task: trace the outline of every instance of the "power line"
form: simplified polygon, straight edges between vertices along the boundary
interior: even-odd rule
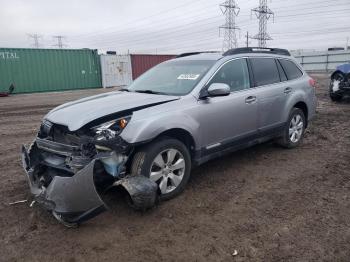
[[[205,47],[203,49],[211,50],[212,49],[218,50],[219,44],[219,39],[213,37],[213,36],[208,35],[205,37],[201,36],[201,37],[192,38],[181,41],[181,45],[180,47],[178,43],[171,42],[164,44],[161,45],[161,47],[157,47],[158,52],[159,51],[168,50],[184,50],[188,48],[193,47],[194,48],[190,51],[198,51],[198,50],[201,46]],[[347,32],[346,28],[345,30],[335,32],[328,30],[332,28],[325,28],[323,37],[330,38],[325,36],[327,34],[331,34],[343,32]],[[321,32],[317,31],[312,31],[316,34],[309,34],[312,32],[310,31],[303,31],[299,33],[307,33],[308,35],[314,35],[318,37],[318,38],[323,36],[319,34]],[[144,50],[154,50],[154,45],[150,43],[151,48],[147,49],[141,49]],[[279,37],[278,40],[288,38],[290,42],[291,37]],[[293,40],[297,41],[301,41],[297,38],[293,36]],[[140,45],[140,47],[145,47],[145,45]],[[209,46],[213,46],[213,48],[208,48]],[[332,39],[336,39],[333,36]],[[292,33],[296,33],[298,32],[294,32]],[[115,46],[111,46],[109,47],[113,47]],[[130,48],[130,46],[127,47]]]
[[[193,1],[189,3],[185,4],[153,14],[140,18],[124,22],[121,24],[118,23],[118,27],[125,25],[132,25],[132,27],[140,27],[135,25],[135,23],[140,23],[149,22],[150,18],[156,17],[157,19],[161,21],[161,25],[164,25],[165,18],[161,15],[165,15],[169,18],[167,14],[175,9],[189,6],[203,0],[196,0],[198,1]],[[109,30],[118,29],[114,26],[107,29],[99,30],[72,36],[70,36],[75,38],[88,37],[96,37],[105,34],[120,33],[120,31],[112,31],[108,32]],[[193,18],[193,13],[199,11],[197,10],[208,11],[213,5],[217,5],[212,3],[204,7],[201,5],[202,8],[198,8],[189,10],[185,10],[185,12],[181,12],[181,15],[177,15],[176,17],[171,18],[170,22],[173,22],[177,20],[183,21],[184,19],[182,15],[187,13],[191,14],[191,18]],[[311,5],[313,10],[323,6],[319,6],[320,3],[330,3],[334,6],[335,0],[327,0],[323,1],[319,0],[312,3],[303,3],[303,8],[307,5]],[[295,5],[289,5],[286,10],[289,11],[289,7],[300,6],[300,4]],[[276,0],[273,2],[285,2],[285,0],[280,1]],[[129,32],[129,28],[125,30]],[[165,22],[166,24],[170,24],[166,21]],[[285,10],[286,8],[281,8]],[[339,4],[336,5],[339,6]],[[305,10],[305,8],[302,9]],[[249,1],[244,1],[247,2]]]
[[[122,24],[118,24],[118,26],[123,25],[135,25],[135,23],[143,23],[150,20],[150,18],[156,17],[163,21],[165,19],[160,16],[162,15],[171,12],[175,10],[183,7],[187,7],[203,0],[196,0],[189,3],[184,4],[168,9],[140,18],[134,20],[126,21]],[[91,35],[99,35],[104,34],[101,32],[106,32],[107,34],[109,30],[113,30],[117,28],[114,26],[115,27],[105,28],[105,29],[87,33],[80,34],[75,36],[76,37],[83,37]],[[193,8],[190,10],[188,10],[189,14],[193,14],[194,12]],[[210,7],[214,6],[215,3],[211,3],[211,4],[206,6],[206,7]],[[195,10],[201,10],[199,9],[195,8],[197,9]],[[113,32],[114,31],[110,32],[113,33]]]
[[[139,38],[140,34],[137,34],[137,32],[140,32],[142,36],[142,30],[144,33],[144,29],[136,29],[138,30],[134,30],[127,32],[123,34],[117,33],[117,35],[120,35],[119,39],[120,38],[122,42],[127,41],[130,39],[130,35],[135,35]],[[166,34],[170,33],[170,30],[175,29],[175,31],[179,31],[177,29],[182,26],[175,25],[177,26],[163,28],[160,30],[158,30],[159,34]],[[211,17],[198,20],[193,22],[187,23],[183,26],[188,28],[188,25],[197,23],[214,19],[216,20],[220,17],[217,16],[213,16],[215,17]],[[119,37],[107,36],[107,39],[116,39]],[[286,16],[278,16],[281,18],[288,17],[288,15]],[[149,34],[147,31],[147,35],[146,38],[149,39]],[[99,37],[98,39],[99,41],[103,41],[103,39]],[[97,37],[89,37],[92,39],[97,39]],[[298,16],[301,15],[305,15],[303,14],[297,14]],[[332,12],[327,14],[332,15]],[[136,34],[129,34],[133,32]],[[118,38],[118,44],[120,42]],[[88,40],[86,41],[90,42],[92,41]],[[152,37],[153,35],[155,33],[152,33]],[[345,11],[343,10],[338,10],[341,11]],[[306,10],[305,8],[302,10]],[[250,19],[246,20],[249,21],[249,20]],[[161,24],[164,25],[164,23]],[[216,22],[215,20],[214,23]]]
[[[107,36],[103,38],[92,38],[83,42],[98,43],[116,42],[118,45],[122,44],[133,44],[136,42],[147,42],[155,40],[159,41],[167,38],[174,38],[174,33],[178,32],[182,33],[175,36],[185,35],[191,35],[199,33],[193,26],[194,33],[190,31],[189,25],[193,25],[196,24],[197,29],[199,25],[207,27],[210,24],[216,24],[219,22],[218,17],[214,16],[216,17],[211,17],[182,25],[176,27],[168,27],[151,33],[147,32],[141,32],[140,29],[132,31],[133,33],[132,35],[130,31],[129,34],[120,34]],[[280,16],[279,22],[295,21],[288,16]],[[331,15],[332,17],[327,17],[323,16],[324,19],[329,18],[330,20],[335,15],[329,12],[326,16]],[[212,19],[213,22],[202,25],[202,23]],[[242,22],[251,21],[248,19]],[[338,10],[343,12],[347,10]],[[296,15],[304,15],[305,13],[301,14]],[[311,20],[315,18],[310,17]],[[339,17],[339,14],[336,16]]]
[[[205,26],[206,30],[191,32],[187,26],[185,26],[187,30],[185,30],[178,28],[176,30],[172,30],[172,31],[168,30],[164,33],[159,33],[157,38],[153,33],[151,39],[150,37],[146,37],[136,40],[130,40],[130,39],[122,41],[117,40],[119,38],[115,38],[116,40],[116,44],[119,45],[131,45],[129,44],[135,45],[135,43],[141,44],[142,43],[147,43],[154,42],[158,43],[167,39],[172,39],[177,38],[180,36],[184,36],[182,37],[190,36],[193,40],[193,36],[199,33],[206,32],[210,31],[212,29],[208,27],[209,23],[208,22]],[[107,41],[101,40],[102,43],[113,42],[115,41],[111,41]],[[179,34],[174,35],[176,31],[181,33]],[[333,28],[326,27],[328,28],[326,29],[333,30]],[[296,32],[292,32],[294,33],[299,33],[302,31],[298,31]],[[283,32],[279,33],[276,34],[284,34]],[[290,32],[289,32],[285,34],[287,34],[292,33]],[[94,41],[94,42],[99,43],[101,42],[98,42]],[[214,32],[214,27],[213,30]]]
[[[204,18],[198,21],[193,21],[193,15],[191,19],[178,16],[173,19],[169,17],[165,22],[159,23],[162,27],[166,24],[172,24],[163,28],[157,27],[157,32],[148,31],[143,28],[137,27],[131,24],[131,29],[135,28],[135,33],[131,33],[129,29],[125,33],[120,31],[113,34],[104,35],[102,38],[94,36],[88,37],[85,42],[91,42],[96,43],[100,48],[102,44],[104,47],[106,43],[114,43],[113,48],[124,46],[134,46],[143,43],[150,45],[154,43],[159,46],[163,46],[167,42],[161,42],[167,39],[176,39],[177,47],[181,46],[186,40],[193,41],[194,37],[192,36],[202,33],[208,36],[207,31],[211,36],[211,28],[208,27],[210,20],[212,24],[218,26],[220,17],[218,16]],[[318,15],[322,13],[321,8],[327,6],[321,6],[317,3],[327,3],[331,1],[320,1],[315,3],[315,7],[309,8],[311,7],[304,8],[304,4],[302,10],[298,9],[301,13],[290,12],[293,5],[290,5],[285,9],[280,11],[286,15],[279,16],[279,21],[295,23],[295,16],[303,16],[303,21],[310,20],[315,20],[315,11]],[[344,4],[338,4],[333,8],[344,8],[341,10],[327,10],[324,15],[317,17],[322,19],[322,24],[317,25],[322,29],[326,28],[330,23],[325,21],[325,19],[338,18],[347,14]],[[246,26],[242,29],[251,31],[250,23],[243,23],[239,20],[240,25],[243,24]],[[175,21],[180,19],[183,21],[183,25],[173,25]],[[302,35],[300,31],[293,33],[294,35],[289,37],[294,39],[296,35]],[[309,9],[313,10],[313,13],[308,12],[304,12]],[[198,28],[206,28],[207,30],[200,31]],[[191,28],[188,26],[191,24],[197,24]],[[284,34],[283,32],[279,32],[276,34]],[[283,2],[281,1],[275,0],[274,2]],[[179,39],[180,35],[184,41]],[[287,31],[286,35],[292,32]],[[157,20],[162,19],[157,16]],[[187,19],[190,23],[185,23]],[[77,39],[78,41],[82,41],[81,39]],[[152,25],[153,21],[149,24]]]

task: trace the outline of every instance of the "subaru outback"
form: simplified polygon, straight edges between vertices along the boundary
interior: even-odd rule
[[[64,104],[53,109],[43,119],[37,136],[30,146],[22,146],[22,160],[34,200],[53,213],[58,220],[64,223],[79,223],[98,214],[106,209],[106,205],[100,196],[105,190],[115,186],[121,186],[127,191],[131,203],[135,208],[144,209],[151,207],[157,199],[171,199],[183,191],[190,177],[191,169],[207,161],[227,153],[273,139],[285,148],[294,148],[301,143],[305,129],[315,114],[316,101],[314,87],[315,83],[285,49],[237,48],[229,50],[223,54],[217,53],[189,53],[180,55],[176,58],[162,63],[149,70],[137,79],[127,88],[78,100]]]

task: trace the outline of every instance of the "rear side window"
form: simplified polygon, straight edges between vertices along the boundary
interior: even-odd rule
[[[280,82],[280,78],[279,73],[275,59],[271,58],[252,58],[250,59],[254,76],[254,78],[256,86],[259,86],[272,84]]]
[[[302,72],[295,64],[295,63],[289,60],[281,59],[279,59],[279,61],[281,64],[287,76],[288,80],[292,80],[298,78],[302,76]]]

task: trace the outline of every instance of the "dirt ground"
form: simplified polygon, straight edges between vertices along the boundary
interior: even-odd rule
[[[175,199],[165,202],[145,213],[139,213],[130,209],[122,200],[116,199],[110,207],[110,211],[106,212],[75,229],[68,229],[61,225],[47,212],[37,206],[29,207],[31,200],[26,179],[22,170],[19,154],[21,144],[30,142],[34,137],[42,117],[53,107],[63,102],[105,91],[95,90],[42,94],[20,95],[0,99],[0,261],[175,261],[350,261],[350,100],[334,104],[327,96],[328,80],[326,76],[317,75],[318,108],[316,118],[307,130],[304,142],[297,149],[287,150],[270,143],[253,147],[210,162],[195,170],[185,192]],[[8,205],[12,201],[28,199],[27,203]]]

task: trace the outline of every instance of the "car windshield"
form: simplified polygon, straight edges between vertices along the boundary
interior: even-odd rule
[[[146,72],[134,81],[128,88],[129,91],[149,93],[172,95],[185,95],[192,91],[195,86],[215,62],[214,60],[173,60],[158,65]]]

